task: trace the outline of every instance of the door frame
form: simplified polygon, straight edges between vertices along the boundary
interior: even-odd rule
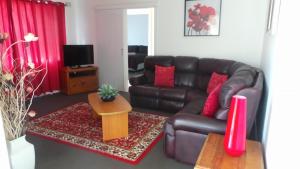
[[[127,9],[123,9],[123,40],[122,55],[124,62],[123,60],[124,70],[123,68],[124,76],[124,91],[127,92],[128,92],[128,86],[129,88],[128,81],[129,76],[128,71],[128,46],[127,48],[128,44],[128,37],[127,14]]]
[[[129,78],[128,71],[128,51],[127,24],[127,9],[149,8],[153,8],[153,17],[150,19],[154,20],[153,23],[154,24],[153,29],[152,41],[154,42],[154,46],[152,46],[153,50],[153,53],[149,53],[154,56],[156,52],[157,38],[157,9],[158,3],[156,2],[138,2],[136,3],[130,3],[110,4],[104,4],[98,5],[95,7],[96,11],[105,10],[122,9],[123,11],[123,41],[122,56],[124,60],[124,91],[128,92],[128,86],[129,88],[128,82]]]

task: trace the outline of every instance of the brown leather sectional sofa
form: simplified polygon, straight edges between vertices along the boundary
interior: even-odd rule
[[[263,74],[261,70],[239,62],[229,60],[206,58],[187,57],[179,56],[175,57],[171,56],[149,56],[144,60],[145,68],[144,75],[130,79],[131,85],[129,89],[132,106],[141,107],[164,110],[164,111],[177,113],[168,119],[165,125],[164,148],[166,155],[170,157],[186,163],[194,164],[205,140],[209,132],[224,134],[226,126],[227,115],[230,104],[231,97],[236,94],[242,95],[247,97],[247,136],[249,136],[251,130],[257,113],[261,98],[263,87]],[[219,99],[220,108],[212,119],[201,115],[203,106],[207,97],[206,91],[210,77],[213,72],[223,74],[227,74],[229,78],[222,87]],[[154,86],[154,65],[169,66],[175,65],[175,88],[163,88]]]

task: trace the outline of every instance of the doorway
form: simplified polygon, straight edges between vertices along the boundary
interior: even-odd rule
[[[150,55],[154,55],[154,8],[141,8],[137,9],[127,9],[127,32],[128,54],[128,79],[138,76],[142,75],[144,71],[144,59]],[[128,86],[130,85],[128,82]]]
[[[96,47],[98,58],[96,63],[99,67],[99,74],[100,84],[110,84],[117,89],[121,91],[128,91],[129,83],[129,58],[128,53],[133,54],[134,52],[128,50],[128,44],[136,44],[129,42],[129,38],[139,38],[139,36],[132,37],[132,35],[128,31],[132,31],[131,24],[128,24],[128,20],[131,21],[131,18],[128,18],[128,16],[132,16],[139,15],[146,16],[147,19],[145,29],[147,28],[145,37],[142,42],[136,43],[137,46],[142,46],[134,53],[137,54],[140,52],[145,53],[144,57],[154,54],[154,8],[150,8],[128,9],[131,7],[113,8],[115,7],[109,8],[101,8],[96,11]],[[143,73],[143,60],[137,56],[136,57],[140,61],[137,63],[134,71],[138,72]],[[140,28],[141,27],[138,23],[134,28]],[[133,63],[137,60],[133,59]],[[139,30],[137,29],[134,32]]]

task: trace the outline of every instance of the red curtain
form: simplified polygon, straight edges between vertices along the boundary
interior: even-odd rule
[[[9,12],[10,10],[10,4],[8,0],[0,0],[0,32],[5,32],[9,34],[10,35],[12,35],[11,18],[11,12]],[[12,38],[10,38],[5,41],[4,46],[0,45],[0,52],[3,52],[4,49],[1,49],[5,46],[7,47],[8,45],[12,43]],[[7,67],[11,68],[12,66],[12,62],[10,58],[11,57],[7,57],[8,59],[6,63],[5,62],[6,66]]]
[[[48,71],[47,75],[37,93],[37,94],[59,90],[60,88],[59,72],[63,65],[62,55],[63,46],[66,42],[65,21],[65,13],[64,4],[50,1],[45,2],[41,1],[40,3],[33,0],[29,1],[25,0],[0,0],[0,17],[3,24],[0,28],[0,32],[8,32],[10,36],[10,40],[6,43],[10,43],[24,38],[27,33],[32,33],[39,37],[39,40],[30,44],[30,48],[27,48],[23,45],[18,45],[13,52],[13,57],[20,60],[21,63],[27,64],[28,62],[32,62],[37,66],[41,65],[45,67],[47,63]]]

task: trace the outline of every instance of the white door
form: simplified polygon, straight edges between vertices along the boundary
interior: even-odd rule
[[[123,33],[127,30],[126,11],[122,9],[106,9],[104,10],[97,10],[96,15],[96,27],[97,37],[96,44],[98,56],[97,60],[99,68],[99,74],[100,84],[107,83],[105,84],[110,84],[117,89],[123,91],[127,91],[128,85],[127,81],[128,77],[128,72],[123,70],[126,70],[128,66],[128,62],[127,57],[128,53],[127,44],[127,33]]]

